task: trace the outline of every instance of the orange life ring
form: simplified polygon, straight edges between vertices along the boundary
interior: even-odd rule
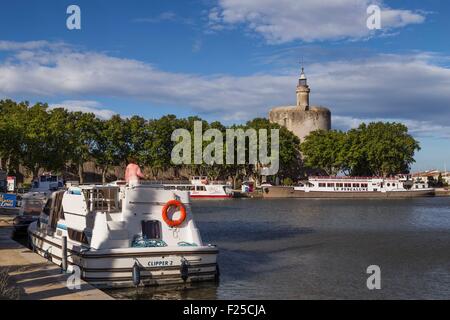
[[[166,224],[171,227],[175,227],[180,225],[185,221],[186,217],[186,209],[185,207],[180,201],[176,200],[169,200],[165,205],[162,210],[162,217]],[[168,211],[170,207],[171,207],[174,206],[180,209],[180,211],[181,215],[179,219],[175,220],[171,220],[168,216]]]

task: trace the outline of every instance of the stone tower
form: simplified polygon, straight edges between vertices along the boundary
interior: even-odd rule
[[[327,131],[331,129],[331,113],[329,109],[318,106],[310,106],[309,99],[310,89],[307,83],[307,79],[303,67],[296,90],[297,100],[297,106],[282,106],[273,108],[269,114],[269,120],[280,125],[285,127],[299,137],[303,143],[305,137],[313,131],[320,130],[325,130]]]

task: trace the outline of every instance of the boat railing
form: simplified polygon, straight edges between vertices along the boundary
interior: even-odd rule
[[[191,182],[187,180],[140,180],[139,183],[141,185],[152,185],[150,186],[159,185],[191,185]]]
[[[225,181],[209,181],[208,183],[212,185],[228,185],[229,183]]]
[[[119,195],[119,187],[102,187],[100,188],[84,189],[83,191],[88,207],[91,212],[96,211],[111,212],[115,212],[120,211],[118,193]]]
[[[380,179],[384,179],[386,178],[378,177],[367,177],[349,176],[312,176],[308,178],[310,179],[319,180],[367,180]]]
[[[152,185],[150,186],[159,185],[190,185],[188,186],[195,185],[204,185],[202,184],[194,184],[190,181],[186,180],[140,180],[139,183],[141,185]],[[212,185],[227,185],[227,182],[223,181],[207,181],[206,185],[207,184]]]

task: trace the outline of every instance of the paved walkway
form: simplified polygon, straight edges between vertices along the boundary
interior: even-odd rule
[[[8,268],[10,276],[20,290],[20,299],[31,300],[39,300],[43,299],[56,300],[110,300],[114,299],[100,290],[81,280],[81,290],[71,290],[67,288],[66,283],[69,276],[65,274],[61,274],[60,268],[52,263],[46,261],[45,259],[14,241],[10,237],[12,231],[11,224],[13,217],[10,216],[0,215],[0,268]]]

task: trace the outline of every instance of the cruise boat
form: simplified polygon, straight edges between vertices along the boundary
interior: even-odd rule
[[[64,182],[61,176],[49,174],[43,174],[38,179],[33,182],[30,190],[19,198],[19,211],[18,215],[14,220],[14,231],[15,235],[28,232],[26,231],[30,223],[38,219],[44,206],[52,193],[64,187]]]
[[[209,181],[207,177],[203,176],[193,176],[190,181],[177,183],[173,182],[165,182],[164,185],[166,189],[175,190],[188,190],[192,199],[228,199],[233,197],[233,193],[231,185],[224,182],[218,181]]]
[[[388,198],[404,198],[415,197],[434,196],[435,192],[433,188],[429,188],[427,183],[420,180],[413,180],[410,175],[399,175],[391,178],[369,177],[311,177],[306,181],[299,182],[298,186],[286,187],[270,187],[264,188],[263,193],[264,197],[289,197],[322,198]]]
[[[218,251],[217,246],[204,244],[195,223],[190,204],[189,191],[168,190],[162,185],[145,184],[127,185],[115,182],[115,185],[91,185],[71,186],[67,190],[54,192],[44,208],[38,221],[32,223],[28,230],[32,246],[35,251],[58,265],[62,265],[64,254],[64,244],[67,240],[67,264],[72,268],[78,265],[83,279],[95,285],[106,287],[127,287],[137,285],[157,285],[212,280],[217,279],[218,273],[217,259]]]

